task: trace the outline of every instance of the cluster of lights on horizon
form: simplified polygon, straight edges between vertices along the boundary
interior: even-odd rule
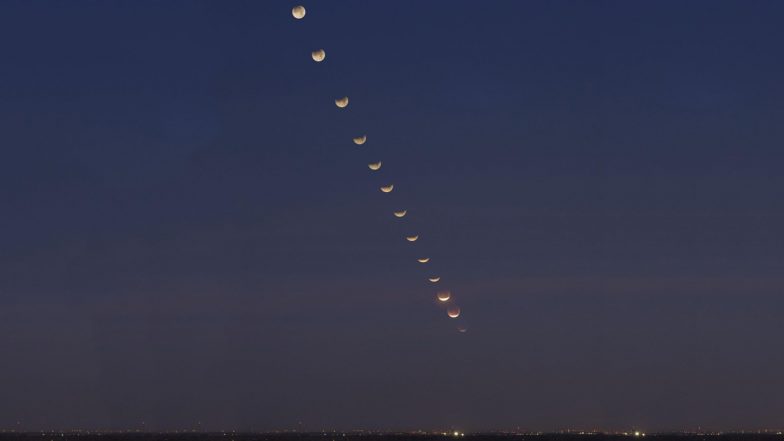
[[[515,430],[498,430],[474,431],[468,432],[451,428],[449,430],[437,429],[388,430],[380,429],[355,429],[343,430],[322,428],[318,430],[287,429],[277,430],[230,429],[212,430],[204,430],[201,426],[201,422],[197,423],[200,428],[190,428],[149,430],[145,427],[141,428],[109,429],[65,428],[51,429],[21,429],[21,422],[17,422],[15,428],[0,428],[0,433],[21,434],[62,437],[73,435],[133,434],[209,434],[232,438],[255,434],[277,434],[282,433],[291,434],[331,436],[398,435],[438,435],[448,437],[460,437],[492,434],[501,435],[526,435],[530,436],[554,434],[563,434],[595,436],[609,435],[638,438],[650,436],[674,435],[719,436],[753,434],[784,435],[784,430],[780,429],[735,430],[707,430],[700,428],[693,430],[683,429],[679,431],[647,432],[637,428],[630,430],[612,430],[596,428],[590,430],[566,429],[551,431],[541,431],[523,430],[519,427]],[[142,427],[147,425],[142,421]]]

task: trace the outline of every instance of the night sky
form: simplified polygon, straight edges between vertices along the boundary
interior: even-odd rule
[[[0,9],[0,428],[271,429],[372,428],[538,429],[639,427],[649,429],[784,427],[784,197],[784,3],[776,1],[308,1],[305,20],[293,20],[289,1],[5,1]],[[437,304],[415,250],[402,237],[412,231],[462,308],[463,335]],[[327,61],[314,64],[309,53],[322,47]],[[405,223],[390,216],[398,207],[410,210]],[[338,110],[332,100],[347,94],[352,102]],[[369,142],[358,148],[350,139],[365,132]],[[367,162],[383,160],[382,171],[369,172]],[[390,181],[396,188],[387,196],[377,189]]]

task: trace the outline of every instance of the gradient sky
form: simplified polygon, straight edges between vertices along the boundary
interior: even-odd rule
[[[0,428],[143,428],[266,429],[374,428],[549,429],[571,427],[670,429],[784,427],[784,319],[784,57],[784,3],[776,1],[311,1],[304,21],[292,20],[289,1],[6,1],[0,7]],[[391,210],[403,205],[445,282],[460,300],[469,332],[462,335],[440,309]],[[327,62],[315,65],[308,54],[323,46]],[[350,95],[348,111],[336,110],[333,98]],[[381,176],[366,170],[370,160],[384,160]],[[370,136],[363,148],[349,142],[360,132]],[[388,179],[397,186],[390,196],[377,191]]]

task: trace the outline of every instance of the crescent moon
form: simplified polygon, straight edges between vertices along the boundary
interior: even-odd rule
[[[424,258],[419,258],[416,260],[420,263],[425,263],[429,262],[430,258],[428,257]]]
[[[413,235],[415,236],[408,236],[407,235],[406,240],[410,242],[415,242],[420,237],[417,235]]]
[[[428,278],[428,280],[433,283],[435,283],[439,282],[441,278],[439,277],[432,277]]]
[[[448,316],[451,318],[455,318],[459,317],[460,313],[460,308],[456,306],[451,306],[447,311]]]
[[[322,62],[325,58],[326,54],[323,48],[322,49],[316,50],[311,53],[312,59],[316,62]]]
[[[382,164],[380,160],[379,162],[375,163],[372,163],[368,164],[369,169],[375,171],[379,170],[380,169]]]
[[[346,108],[349,103],[349,98],[346,96],[342,98],[335,99],[335,105],[340,108]]]
[[[468,331],[467,330],[465,327],[458,327],[457,329],[460,333],[464,333]]]
[[[292,10],[292,16],[296,19],[303,19],[306,14],[306,10],[303,6],[299,5],[301,6],[295,6]]]
[[[406,215],[407,211],[408,210],[402,210],[400,211],[396,211],[393,213],[395,217],[400,218],[404,217]]]
[[[450,291],[439,291],[437,294],[437,299],[441,302],[446,302],[451,298],[451,294]]]
[[[353,138],[353,142],[357,145],[363,145],[366,141],[367,140],[367,136],[365,135],[362,136]]]
[[[384,193],[389,193],[393,191],[394,185],[390,184],[391,185],[379,187],[381,188],[379,189]]]

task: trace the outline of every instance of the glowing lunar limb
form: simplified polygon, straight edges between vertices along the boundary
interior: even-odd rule
[[[394,185],[390,184],[391,185],[379,187],[381,188],[379,189],[384,193],[389,193],[393,191]]]
[[[416,260],[420,263],[426,263],[430,261],[430,258],[428,257],[424,257],[426,258],[419,258]]]
[[[456,306],[451,306],[453,307],[448,308],[447,313],[450,318],[455,318],[459,317],[460,313],[461,313],[460,308]]]
[[[393,213],[395,217],[400,218],[404,217],[406,215],[407,211],[406,210],[402,210],[400,211],[396,211]]]
[[[428,278],[428,280],[433,283],[435,283],[439,282],[441,278],[439,277],[432,277]]]
[[[464,333],[467,332],[467,328],[463,327],[458,327],[457,329],[460,333]]]
[[[365,135],[362,136],[353,138],[353,142],[357,145],[363,145],[366,141],[367,140],[367,136]]]
[[[349,98],[346,96],[341,98],[335,99],[335,105],[340,108],[344,108],[348,106],[349,102]]]
[[[320,50],[312,51],[311,55],[313,60],[316,62],[322,62],[325,58],[326,54],[324,50],[325,49],[318,49]]]
[[[437,294],[437,299],[441,302],[446,302],[450,300],[451,296],[451,292],[447,290],[443,291],[439,291]]]
[[[410,242],[415,242],[420,237],[417,235],[413,236],[408,236],[407,235],[406,240]]]
[[[306,10],[303,6],[299,5],[301,6],[295,6],[292,10],[292,16],[296,19],[303,19],[306,14]]]
[[[373,163],[368,164],[369,169],[375,171],[379,170],[380,169],[382,164],[380,160],[379,162]]]

